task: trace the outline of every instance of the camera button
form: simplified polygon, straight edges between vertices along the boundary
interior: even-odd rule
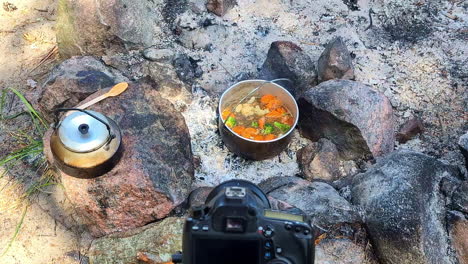
[[[265,249],[271,249],[273,246],[272,241],[266,241],[265,244]]]
[[[303,234],[305,235],[309,235],[310,234],[310,230],[308,229],[304,229]]]
[[[277,247],[276,249],[276,253],[278,254],[282,254],[282,248],[281,247]]]
[[[297,226],[296,228],[295,226],[295,232],[299,233],[300,232],[302,231],[301,227]]]
[[[272,259],[272,253],[268,251],[266,252],[265,253],[264,257],[267,261],[268,260]]]
[[[209,229],[210,228],[206,225],[202,227],[203,232],[204,231],[208,231]]]
[[[198,231],[199,229],[199,227],[197,226],[193,226],[192,229],[194,231]]]
[[[263,231],[263,235],[268,238],[272,237],[274,235],[274,231],[273,228],[269,227],[268,227]]]
[[[286,230],[291,230],[292,229],[292,225],[290,224],[286,224],[285,227]]]

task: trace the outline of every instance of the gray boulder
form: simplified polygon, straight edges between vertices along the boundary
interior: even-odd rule
[[[328,229],[338,224],[349,223],[358,223],[362,221],[358,210],[342,197],[338,193],[332,186],[322,182],[311,182],[295,177],[273,177],[259,184],[260,188],[269,196],[274,199],[281,201],[297,208],[313,218],[313,224],[322,229]]]
[[[317,84],[317,76],[315,64],[310,58],[299,46],[292,42],[286,41],[276,41],[271,44],[265,61],[259,74],[259,77],[266,80],[271,80],[279,78],[289,78],[293,83],[282,81],[277,83],[282,85],[290,91],[294,96],[298,97],[305,90]]]
[[[110,0],[84,1],[66,0],[62,0],[58,2],[56,30],[57,41],[60,54],[64,57],[70,57],[76,55],[103,55],[112,50],[119,51],[126,47],[132,47],[142,48],[151,46],[157,44],[165,39],[169,39],[167,34],[168,30],[164,23],[163,14],[161,8],[165,2],[161,0],[152,1]]]
[[[372,89],[368,86],[358,82],[347,80],[330,80],[306,91],[299,101],[300,112],[301,112],[299,125],[302,135],[316,142],[321,138],[326,138],[332,141],[337,147],[342,157],[347,160],[371,156],[377,157],[385,155],[393,150],[395,138],[394,133],[394,119],[392,107],[389,100],[381,93]]]
[[[337,37],[328,43],[320,57],[318,61],[317,67],[318,75],[318,81],[322,82],[333,79],[354,79],[354,68],[352,64],[352,60],[349,52],[341,37]]]
[[[449,241],[446,228],[446,219],[445,198],[440,189],[442,179],[450,177],[459,178],[459,172],[456,168],[444,164],[429,156],[419,153],[407,151],[393,153],[380,161],[365,173],[354,176],[351,190],[352,202],[362,207],[364,211],[364,218],[371,241],[382,263],[417,264],[438,263],[436,264],[455,263],[455,257],[451,254]]]
[[[105,65],[94,57],[86,56],[84,57],[74,57],[63,62],[54,68],[42,86],[42,90],[38,99],[39,105],[43,113],[51,114],[56,108],[65,107],[73,107],[92,94],[104,88],[108,88],[119,82],[128,81],[120,72]]]

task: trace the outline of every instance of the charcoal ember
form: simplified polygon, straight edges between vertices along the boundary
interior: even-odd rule
[[[328,43],[321,55],[318,61],[317,67],[318,73],[318,81],[322,82],[333,79],[354,79],[354,68],[352,63],[352,59],[348,50],[341,37],[337,37]]]
[[[192,84],[196,78],[198,78],[202,76],[203,75],[203,71],[199,65],[198,66],[198,61],[184,54],[182,54],[178,56],[173,60],[173,65],[177,74],[178,78],[182,81],[188,84]]]
[[[40,109],[46,114],[51,115],[55,109],[63,107],[73,107],[92,94],[102,89],[110,87],[119,82],[128,81],[121,73],[114,69],[105,65],[96,58],[88,56],[82,57],[74,57],[63,62],[54,68],[46,80],[42,85],[42,89],[37,98]]]
[[[235,0],[208,0],[206,6],[207,10],[219,16],[223,16],[225,14],[237,4],[237,1]]]
[[[321,138],[327,138],[336,145],[342,158],[346,160],[382,156],[394,150],[394,121],[393,110],[390,101],[381,93],[372,89],[368,86],[358,82],[347,80],[330,80],[306,91],[299,101],[300,113],[299,125],[302,135],[316,142]]]
[[[352,203],[359,206],[363,209],[366,228],[377,254],[383,263],[412,263],[416,264],[435,263],[455,263],[447,235],[445,197],[439,188],[442,179],[451,177],[460,178],[461,174],[457,167],[446,165],[432,157],[420,153],[409,151],[392,152],[386,157],[378,161],[376,165],[364,173],[354,176],[351,189]]]
[[[67,196],[73,204],[77,221],[96,238],[109,234],[133,229],[166,217],[172,210],[186,200],[192,188],[192,183],[194,176],[193,160],[191,149],[190,135],[183,116],[174,107],[169,101],[161,97],[157,91],[154,83],[145,79],[137,83],[130,83],[128,89],[117,97],[111,97],[88,108],[101,113],[116,121],[122,132],[122,156],[116,166],[104,175],[91,179],[80,179],[61,173],[61,180]],[[50,162],[54,163],[50,147],[50,139],[51,129],[44,138],[45,154]],[[89,97],[85,101],[90,100],[106,92],[107,88]]]
[[[262,79],[269,80],[280,78],[289,78],[294,83],[283,81],[277,82],[287,88],[296,98],[305,90],[317,84],[317,77],[315,64],[305,52],[298,46],[295,43],[287,41],[277,41],[272,43],[268,52],[267,57],[258,76]]]
[[[467,170],[468,168],[468,132],[461,136],[458,142],[459,147],[462,154],[464,155],[465,159],[465,163]]]
[[[408,141],[414,137],[418,134],[422,133],[424,130],[424,126],[422,120],[419,118],[415,117],[410,119],[403,124],[396,136],[396,140],[400,143],[404,143]]]

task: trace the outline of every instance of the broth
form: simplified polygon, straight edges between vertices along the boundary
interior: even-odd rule
[[[238,135],[244,138],[260,141],[266,141],[275,139],[287,133],[291,130],[294,123],[294,118],[290,111],[277,97],[270,94],[267,94],[260,97],[252,97],[245,103],[224,108],[221,115],[222,115],[222,121]]]

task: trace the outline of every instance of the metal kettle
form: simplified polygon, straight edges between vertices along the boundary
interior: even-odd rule
[[[117,124],[111,119],[100,113],[93,111],[74,108],[64,108],[56,110],[56,120],[50,142],[51,149],[55,163],[59,169],[68,175],[79,178],[92,178],[97,177],[111,170],[116,164],[120,158],[121,140],[121,131]],[[74,111],[58,122],[58,112]]]

